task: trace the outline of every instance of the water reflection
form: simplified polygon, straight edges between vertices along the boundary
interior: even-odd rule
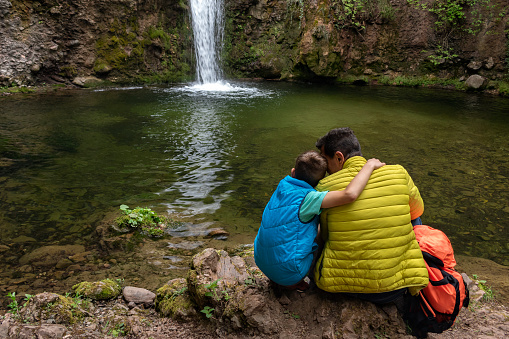
[[[214,214],[221,206],[221,202],[230,196],[233,191],[227,189],[215,190],[221,186],[227,187],[233,179],[233,175],[229,161],[237,146],[236,139],[238,139],[236,123],[238,111],[232,107],[235,101],[249,100],[258,97],[263,97],[267,98],[273,95],[272,91],[259,89],[255,87],[234,85],[223,81],[212,83],[178,87],[165,90],[173,106],[178,105],[175,109],[186,113],[177,120],[171,122],[178,126],[167,138],[169,139],[168,148],[165,152],[172,157],[167,159],[169,163],[169,170],[179,176],[179,180],[175,181],[171,186],[162,191],[161,194],[173,193],[177,197],[174,201],[165,204],[170,212],[178,212],[182,214],[195,216],[203,214]],[[168,112],[158,115],[164,119]]]
[[[231,234],[242,234],[254,238],[264,206],[280,179],[290,171],[297,153],[314,148],[315,140],[333,127],[350,126],[356,131],[366,156],[405,166],[418,186],[425,200],[424,222],[445,231],[451,239],[457,253],[480,256],[508,265],[509,163],[506,157],[509,147],[508,100],[471,94],[395,88],[341,87],[276,83],[231,83],[221,90],[206,90],[192,86],[134,88],[96,92],[83,91],[52,95],[0,99],[0,244],[10,247],[3,255],[16,262],[16,244],[23,242],[33,247],[69,243],[89,244],[94,228],[122,204],[150,207],[159,212],[168,210],[199,218],[182,229],[175,230],[175,236],[186,237],[192,234],[205,234],[206,227],[222,227]]]

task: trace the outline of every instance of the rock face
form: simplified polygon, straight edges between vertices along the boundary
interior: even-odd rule
[[[302,1],[276,0],[225,0],[225,40],[222,54],[226,73],[233,77],[259,77],[275,79],[334,79],[339,77],[363,75],[368,68],[370,77],[406,75],[431,75],[447,78],[459,78],[473,71],[487,78],[503,78],[506,73],[507,38],[505,33],[509,17],[509,4],[504,0],[494,0],[461,7],[462,18],[448,18],[453,21],[441,22],[438,16],[416,4],[409,4],[407,0],[381,0],[364,7],[358,5],[348,11],[341,1],[327,0]],[[0,0],[0,86],[42,83],[71,83],[73,79],[81,87],[81,79],[91,76],[112,81],[180,81],[193,79],[192,33],[190,29],[188,1],[143,0],[78,0],[62,3],[48,1],[16,1]],[[417,0],[422,5],[432,0]]]
[[[392,338],[405,337],[405,326],[394,305],[381,308],[369,303],[323,292],[316,289],[303,293],[292,291],[279,291],[272,288],[268,279],[256,267],[248,264],[252,258],[252,249],[231,258],[226,252],[213,249],[207,249],[194,257],[187,281],[176,279],[169,282],[158,291],[156,307],[162,314],[187,321],[199,316],[208,318],[217,328],[216,332],[223,337],[240,331],[245,335],[260,335],[268,337],[291,337],[297,333],[306,333],[325,338],[334,338],[338,330],[345,337],[371,337],[375,333],[390,333]],[[197,312],[189,311],[194,308]]]
[[[479,5],[462,7],[461,13],[465,15],[465,20],[453,21],[454,29],[442,22],[437,15],[417,5],[409,4],[407,0],[379,1],[369,8],[357,5],[348,12],[343,6],[345,2],[321,0],[315,1],[266,1],[246,0],[240,1],[226,0],[231,25],[227,27],[228,40],[228,63],[231,73],[272,78],[294,78],[323,79],[365,74],[367,68],[372,77],[399,75],[415,76],[432,75],[449,78],[458,78],[473,70],[486,77],[490,76],[503,77],[505,70],[506,37],[503,30],[507,28],[508,14],[503,11],[504,19],[491,21],[486,19],[500,14],[499,8],[509,8],[507,2],[493,1],[494,7]],[[490,23],[480,28],[475,20],[483,17]],[[422,4],[428,4],[435,1],[418,0]]]
[[[188,15],[184,2],[157,0],[148,2],[139,0],[126,1],[122,0],[80,0],[61,3],[50,1],[14,1],[0,0],[0,86],[23,85],[45,82],[50,83],[71,83],[72,79],[94,75],[113,80],[131,80],[141,81],[155,73],[159,73],[159,79],[176,80],[189,77],[191,57],[189,40]]]

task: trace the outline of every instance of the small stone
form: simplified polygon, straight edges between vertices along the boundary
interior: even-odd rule
[[[489,70],[491,70],[494,66],[495,65],[494,61],[492,57],[489,57],[486,62],[485,64],[485,68]]]
[[[482,62],[476,61],[471,61],[467,66],[468,69],[475,70],[479,70],[482,66]]]
[[[123,294],[124,298],[128,303],[133,302],[137,304],[142,304],[148,306],[153,306],[156,294],[146,289],[129,286],[126,286],[123,290]]]

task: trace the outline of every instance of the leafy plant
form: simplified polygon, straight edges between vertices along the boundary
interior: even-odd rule
[[[300,319],[300,316],[298,314],[290,312],[289,310],[286,310],[282,313],[287,314],[294,318],[295,319]]]
[[[208,319],[212,317],[213,315],[213,311],[216,309],[209,306],[205,306],[200,312],[204,313],[205,315]]]
[[[440,45],[437,45],[436,50],[435,48],[435,53],[428,56],[428,58],[433,64],[433,65],[437,66],[445,62],[453,59],[458,57],[458,54],[455,54],[452,48]],[[428,51],[424,51],[422,52],[426,52]]]
[[[20,306],[16,298],[16,292],[10,292],[6,295],[11,299],[11,301],[8,306],[10,308],[9,313],[13,314],[13,315],[18,318],[20,317],[20,313],[21,308],[26,306],[28,302],[33,296],[34,295],[26,294],[23,300],[25,301],[22,306]]]
[[[187,285],[181,288],[181,289],[174,291],[170,297],[171,300],[173,300],[179,296],[184,294],[188,289]]]
[[[478,279],[478,276],[475,274],[473,274],[473,277],[477,284],[480,289],[485,292],[483,296],[483,300],[486,301],[493,301],[495,298],[495,294],[493,290],[488,286],[486,285],[487,281],[485,280]]]
[[[117,324],[111,329],[110,330],[108,334],[114,337],[124,336],[127,334],[127,330],[126,326],[123,322]]]
[[[205,289],[206,287],[209,291],[204,294],[205,296],[212,297],[216,299],[219,299],[217,293],[218,283],[220,280],[221,279],[217,279],[217,280],[205,285]]]
[[[20,307],[16,299],[16,292],[9,292],[7,295],[11,300],[10,304],[8,306],[10,309],[9,313],[11,313],[15,315],[15,316],[19,316],[19,313]]]
[[[148,208],[137,207],[131,210],[128,205],[122,204],[120,208],[122,215],[116,219],[116,222],[119,227],[127,227],[133,229],[138,229],[145,234],[152,237],[160,237],[164,235],[164,231],[167,227],[168,219],[162,216],[157,215],[157,213]]]

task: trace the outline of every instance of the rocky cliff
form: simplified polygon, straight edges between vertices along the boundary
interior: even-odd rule
[[[228,38],[226,49],[228,68],[233,74],[243,74],[273,78],[333,78],[353,76],[401,75],[458,78],[472,74],[477,74],[493,79],[502,79],[507,73],[509,4],[505,1],[493,0],[304,0],[244,0],[240,1],[228,1]]]
[[[506,80],[509,70],[509,4],[504,0],[225,0],[226,21],[223,66],[229,77],[257,77],[279,79],[387,81],[409,76],[425,79],[464,79],[473,74],[492,80]],[[189,0],[72,0],[15,1],[0,0],[0,86],[27,85],[52,82],[69,83],[79,77],[94,76],[105,80],[135,82],[186,81],[194,78],[192,38],[189,22]]]
[[[137,82],[144,81],[179,80],[190,76],[191,50],[192,41],[186,4],[182,1],[160,0],[82,0],[72,1],[66,0],[16,1],[0,0],[0,86],[40,84],[44,82],[55,82],[66,83],[78,77],[93,75],[107,80]]]

